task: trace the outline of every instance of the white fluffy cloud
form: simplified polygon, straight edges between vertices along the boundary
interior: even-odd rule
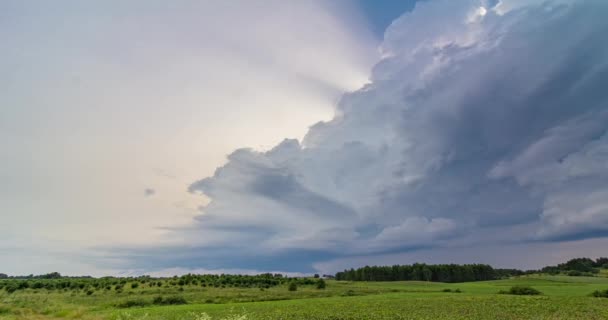
[[[336,257],[360,254],[373,255],[471,241],[496,244],[507,239],[520,241],[578,239],[608,235],[607,117],[608,95],[603,87],[608,81],[608,45],[606,41],[608,4],[598,1],[501,1],[494,8],[486,1],[437,0],[419,3],[414,11],[396,20],[387,31],[382,48],[385,58],[374,68],[370,85],[342,97],[333,120],[314,124],[302,142],[287,140],[266,153],[248,149],[236,150],[213,176],[192,184],[189,191],[205,193],[211,199],[184,238],[194,256],[177,263],[200,265],[211,259],[228,264],[267,263],[266,257],[272,257],[286,268]],[[183,236],[186,230],[174,231]]]

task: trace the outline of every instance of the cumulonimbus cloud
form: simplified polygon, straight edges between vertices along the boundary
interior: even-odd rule
[[[606,41],[608,4],[601,1],[501,1],[493,8],[485,1],[437,0],[419,3],[414,11],[396,20],[387,31],[382,48],[385,57],[373,70],[371,83],[341,98],[334,120],[314,124],[303,141],[287,140],[266,153],[248,149],[236,150],[215,174],[192,184],[189,191],[203,193],[212,199],[189,230],[176,230],[189,244],[189,252],[197,252],[185,264],[204,265],[211,260],[248,267],[258,267],[264,263],[259,257],[277,257],[311,263],[329,257],[397,252],[414,248],[437,247],[466,235],[484,234],[483,242],[499,241],[484,230],[491,228],[506,238],[529,241],[575,239],[608,235],[608,94],[603,86],[608,82],[608,45]],[[253,265],[242,265],[246,259]]]

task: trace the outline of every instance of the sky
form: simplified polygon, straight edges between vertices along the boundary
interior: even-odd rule
[[[291,274],[328,273],[363,265],[426,263],[488,263],[498,267],[537,268],[580,256],[605,256],[608,243],[608,96],[603,86],[608,80],[608,45],[606,41],[608,5],[603,1],[548,0],[302,1],[155,1],[53,2],[0,0],[0,244],[0,272],[14,274],[57,272],[74,275],[105,275],[281,272]]]

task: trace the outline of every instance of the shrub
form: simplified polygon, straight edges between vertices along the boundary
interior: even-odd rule
[[[452,290],[448,288],[444,289],[443,288],[442,292],[452,292]]]
[[[319,279],[316,284],[316,288],[319,289],[325,289],[326,287],[326,283],[323,279]]]
[[[575,270],[571,270],[566,274],[569,276],[583,276],[583,273],[581,271]]]
[[[93,290],[89,290],[85,293],[88,295],[91,295],[95,292]]]
[[[18,285],[15,284],[15,283],[11,283],[5,287],[5,289],[8,294],[12,294],[13,293],[19,289]]]
[[[592,293],[593,298],[594,297],[603,298],[608,298],[608,289],[603,291],[597,290]]]
[[[144,300],[138,299],[134,300],[128,300],[118,304],[117,307],[120,308],[142,307],[149,305],[150,303]]]
[[[162,296],[154,297],[153,304],[158,305],[178,305],[187,304],[187,302],[184,297],[179,296],[175,296],[163,298]]]
[[[531,287],[525,286],[512,286],[508,291],[504,291],[504,290],[499,291],[499,294],[524,295],[538,295],[542,294],[541,292]]]
[[[135,282],[131,284],[131,288],[134,289],[138,288],[139,287],[139,283]]]
[[[461,289],[458,288],[453,291],[456,293],[462,293]]]
[[[297,291],[297,286],[296,282],[291,282],[289,285],[288,290],[291,291]]]
[[[355,291],[351,290],[349,290],[345,292],[341,295],[344,296],[354,296],[356,295]]]

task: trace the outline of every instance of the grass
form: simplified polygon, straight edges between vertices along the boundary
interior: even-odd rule
[[[53,292],[30,289],[9,294],[0,290],[0,320],[92,319],[97,320],[202,320],[217,319],[246,320],[279,319],[308,320],[323,319],[344,320],[385,319],[608,319],[608,299],[593,297],[591,293],[608,289],[608,278],[596,277],[579,277],[534,275],[505,280],[454,284],[419,282],[359,282],[327,281],[326,289],[319,290],[314,285],[297,287],[297,291],[289,291],[287,285],[265,289],[205,288],[198,286],[185,286],[183,292],[176,288],[138,286],[136,289],[126,285],[123,292],[99,290],[88,296],[86,290]],[[523,286],[533,288],[543,293],[538,296],[501,295],[497,292]],[[179,302],[185,301],[189,304],[164,304],[159,301],[174,301]]]

